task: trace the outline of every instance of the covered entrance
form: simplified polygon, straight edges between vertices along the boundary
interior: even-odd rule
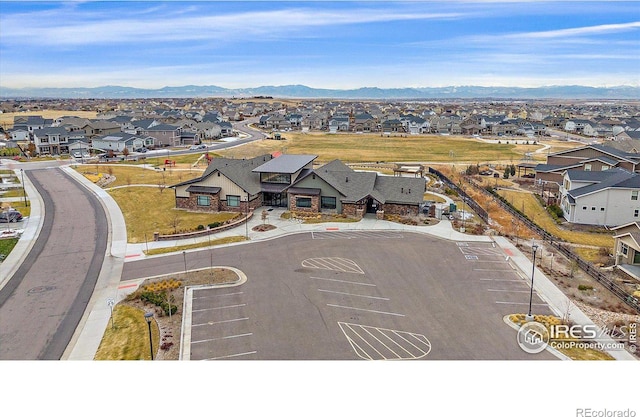
[[[375,199],[371,197],[368,197],[367,200],[366,209],[366,213],[374,213],[374,214],[381,208],[381,204]]]
[[[287,207],[287,192],[263,192],[263,205],[267,206],[278,207]]]

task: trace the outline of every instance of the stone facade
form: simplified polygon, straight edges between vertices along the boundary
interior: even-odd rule
[[[387,203],[388,204],[384,204],[383,209],[385,214],[392,214],[406,216],[417,216],[419,213],[419,206],[412,206],[408,205]]]
[[[303,212],[312,213],[320,213],[320,196],[316,195],[305,195],[289,194],[289,206],[291,211]],[[297,198],[311,198],[311,207],[297,207]]]
[[[363,217],[366,210],[366,204],[356,203],[342,203],[342,214],[353,217],[359,218]]]
[[[216,212],[220,211],[220,203],[218,194],[213,195],[207,194],[201,194],[191,193],[190,197],[176,197],[176,208],[189,210],[189,211],[212,212]],[[197,199],[198,195],[205,195],[210,197],[210,206],[199,206],[197,203]]]
[[[220,211],[245,213],[247,210],[247,201],[241,201],[239,207],[231,207],[227,206],[226,200],[220,201]],[[258,194],[260,195],[249,202],[249,211],[252,211],[259,207],[263,206],[263,199],[262,194]]]

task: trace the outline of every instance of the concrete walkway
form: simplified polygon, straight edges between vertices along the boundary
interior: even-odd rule
[[[146,249],[166,248],[198,243],[208,242],[208,236],[175,241],[151,242],[136,244],[127,244],[125,222],[117,204],[109,194],[69,167],[60,168],[94,193],[105,209],[109,222],[109,242],[104,262],[95,290],[84,315],[62,359],[77,360],[93,360],[111,315],[111,309],[107,302],[111,299],[118,304],[138,283],[127,283],[126,287],[119,284],[124,261],[144,258]],[[293,233],[381,230],[422,233],[448,240],[472,242],[493,242],[502,249],[512,264],[521,275],[530,280],[533,263],[507,239],[503,237],[477,236],[460,233],[452,228],[450,221],[444,220],[433,226],[419,226],[403,225],[366,216],[361,221],[348,223],[336,222],[316,224],[304,224],[298,220],[280,218],[285,209],[272,209],[266,222],[276,228],[265,232],[252,231],[254,227],[263,223],[260,209],[246,225],[210,236],[211,240],[231,236],[247,236],[251,241],[229,244],[234,245],[246,245],[252,242],[273,239]],[[25,187],[32,203],[31,217],[25,222],[24,234],[10,255],[0,266],[0,275],[6,282],[17,268],[38,234],[43,220],[42,205],[34,188],[25,177]],[[574,304],[540,271],[536,269],[534,279],[534,288],[557,315],[562,316],[569,310],[571,320],[579,324],[594,324],[591,320]],[[625,351],[609,351],[614,358],[622,360],[635,360],[634,356]]]

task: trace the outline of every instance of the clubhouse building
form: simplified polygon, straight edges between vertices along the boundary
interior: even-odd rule
[[[246,212],[262,206],[280,207],[297,212],[320,213],[334,213],[363,218],[365,213],[408,215],[418,215],[425,190],[425,178],[415,178],[383,176],[373,172],[356,172],[338,159],[314,168],[315,155],[292,155],[284,154],[276,157],[268,154],[250,159],[213,158],[201,177],[170,186],[175,190],[176,207],[180,209],[215,212],[226,211]]]

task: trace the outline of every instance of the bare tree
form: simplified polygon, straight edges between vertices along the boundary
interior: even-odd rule
[[[261,218],[263,222],[263,225],[267,223],[268,218],[268,214],[267,210],[263,210],[261,214]]]
[[[180,216],[176,215],[171,219],[170,225],[174,228],[174,233],[177,234],[177,229],[181,222]]]

